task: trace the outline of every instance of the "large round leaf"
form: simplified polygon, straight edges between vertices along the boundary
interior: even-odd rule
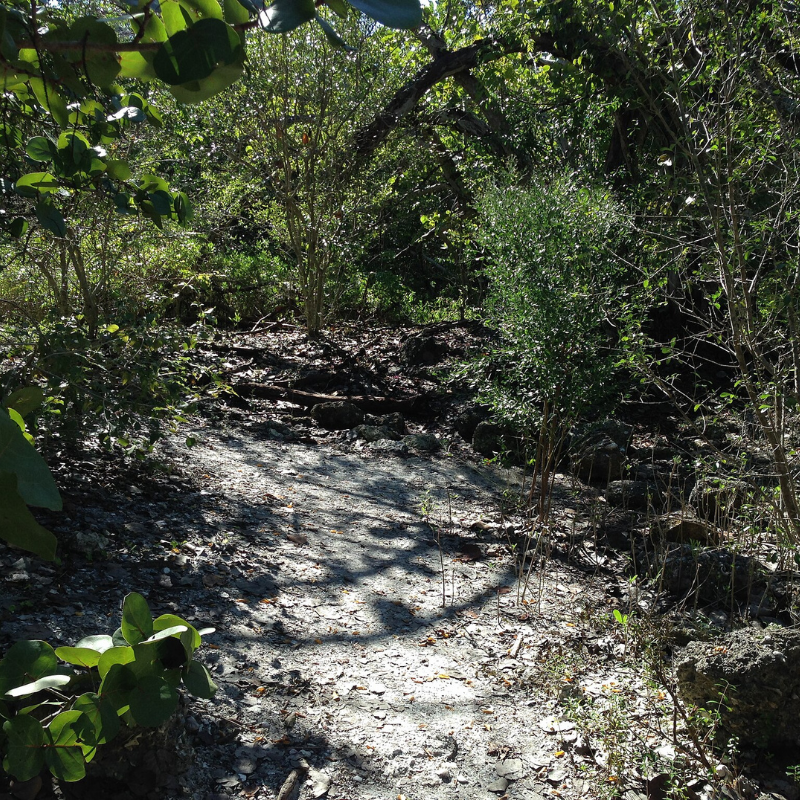
[[[415,28],[420,25],[422,16],[420,0],[349,0],[351,5],[382,24],[388,27],[400,29]]]
[[[6,408],[13,408],[23,417],[25,417],[41,405],[44,400],[44,393],[39,387],[33,386],[26,386],[15,391],[6,398],[3,404]]]
[[[216,692],[217,688],[205,666],[196,661],[191,661],[183,673],[183,682],[190,693],[203,699],[211,699]]]
[[[153,675],[142,677],[130,693],[129,698],[131,715],[138,724],[147,727],[157,727],[164,723],[176,710],[178,703],[178,693],[161,677]]]
[[[45,749],[45,760],[48,767],[55,777],[60,780],[70,782],[81,780],[85,775],[85,762],[81,741],[85,735],[93,736],[93,726],[90,720],[80,711],[70,710],[57,715],[50,724],[47,730],[51,740],[52,744]]]
[[[12,545],[33,553],[45,560],[54,560],[56,552],[57,540],[55,536],[35,520],[23,498],[19,494],[17,476],[9,472],[0,472],[0,538]]]
[[[53,478],[43,458],[25,438],[18,426],[5,411],[0,411],[0,472],[9,472],[15,474],[18,480],[17,491],[27,504],[47,508],[57,511],[62,509],[62,502]]]
[[[28,715],[21,714],[4,723],[3,730],[8,738],[7,751],[8,772],[19,781],[27,781],[37,776],[43,769],[45,762],[44,747],[48,739],[47,735],[39,722]]]
[[[244,69],[242,64],[236,63],[225,66],[218,67],[210,76],[201,81],[195,81],[179,86],[173,86],[169,89],[179,103],[190,104],[202,102],[222,91],[237,81],[242,76]]]
[[[6,697],[13,698],[27,697],[45,689],[61,687],[69,684],[72,679],[70,675],[57,674],[55,675],[48,675],[30,683],[17,687],[6,692]]]
[[[58,667],[58,660],[52,647],[46,642],[39,640],[20,640],[11,646],[0,663],[0,692],[4,693],[16,687],[55,673]]]
[[[24,175],[16,182],[15,187],[16,191],[21,195],[27,197],[35,197],[40,193],[52,193],[58,191],[60,185],[54,176],[48,172],[36,172]]]
[[[316,13],[314,0],[274,0],[259,16],[259,25],[271,33],[284,33],[292,30],[313,19]]]
[[[95,650],[89,648],[75,647],[58,647],[55,652],[58,658],[70,664],[85,668],[91,668],[97,666],[102,654]]]
[[[84,741],[92,745],[102,745],[112,740],[117,734],[120,728],[119,718],[113,706],[95,693],[87,693],[77,698],[72,709],[81,712],[92,722],[93,732],[91,736],[84,735]]]
[[[48,201],[39,202],[35,207],[35,213],[42,227],[57,236],[63,238],[66,234],[66,222],[60,210]]]
[[[57,154],[57,148],[51,140],[43,136],[37,136],[30,138],[26,144],[26,153],[33,161],[40,162],[49,162],[53,160]]]
[[[137,644],[149,638],[154,633],[152,616],[148,605],[144,597],[140,593],[132,592],[125,596],[123,603],[122,625],[121,626],[123,635],[128,643],[132,645]]]
[[[232,63],[241,55],[241,43],[235,31],[229,26],[219,19],[202,19],[187,29],[176,33],[163,44],[156,54],[153,65],[159,79],[172,86],[201,80],[210,76],[218,64],[227,65]]]

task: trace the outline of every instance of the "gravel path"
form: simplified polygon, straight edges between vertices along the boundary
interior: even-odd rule
[[[578,634],[572,621],[592,591],[565,567],[553,566],[533,580],[535,606],[519,605],[514,562],[497,518],[498,481],[488,468],[479,470],[446,456],[402,457],[338,452],[332,448],[254,440],[246,434],[204,430],[192,451],[175,450],[173,456],[203,489],[186,501],[205,500],[205,523],[216,531],[211,549],[222,553],[215,566],[200,544],[193,557],[204,562],[202,584],[217,599],[198,604],[198,615],[217,607],[212,647],[204,656],[220,686],[219,695],[187,720],[187,727],[213,747],[205,753],[205,782],[221,795],[275,798],[294,768],[299,768],[300,797],[366,800],[373,798],[537,798],[542,795],[579,796],[590,791],[589,782],[578,778],[564,751],[577,742],[572,724],[553,719],[555,704],[532,685],[546,655]],[[233,740],[219,758],[218,739],[228,726]]]

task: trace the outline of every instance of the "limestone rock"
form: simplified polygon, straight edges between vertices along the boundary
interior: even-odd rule
[[[582,480],[602,483],[619,480],[622,476],[628,447],[633,431],[632,426],[613,420],[582,426],[573,432],[570,444],[570,451],[573,469]]]
[[[606,492],[606,498],[608,503],[613,506],[623,506],[628,509],[645,510],[651,502],[655,503],[659,496],[658,488],[655,484],[641,480],[627,480],[623,479],[610,482]]]
[[[426,452],[435,452],[441,448],[441,442],[437,437],[431,434],[413,434],[402,437],[402,442],[411,448]]]
[[[353,432],[357,438],[361,439],[367,442],[376,442],[382,440],[395,440],[399,439],[398,434],[385,426],[379,426],[364,424],[354,427]]]
[[[314,405],[311,410],[311,417],[321,426],[329,430],[345,430],[353,428],[364,422],[364,412],[350,401],[333,401]]]
[[[477,424],[473,433],[472,442],[473,449],[478,453],[488,457],[492,457],[503,448],[503,428],[494,422],[484,421]]]
[[[410,367],[416,367],[436,364],[442,359],[446,352],[446,347],[433,336],[423,334],[411,337],[404,342],[401,349],[400,359],[403,364]]]
[[[733,632],[708,642],[692,642],[681,652],[676,661],[677,674],[681,696],[686,702],[719,712],[723,728],[744,742],[760,748],[775,749],[796,744],[800,737],[800,630],[771,627],[762,631],[750,628]],[[720,703],[720,687],[725,691],[724,702]]]

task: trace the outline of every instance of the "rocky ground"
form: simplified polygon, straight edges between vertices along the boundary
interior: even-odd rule
[[[519,508],[522,473],[485,462],[470,446],[468,431],[481,420],[458,394],[441,395],[440,364],[480,344],[481,331],[442,325],[426,332],[379,330],[360,338],[345,330],[311,343],[293,329],[241,337],[219,346],[231,381],[242,388],[224,408],[214,407],[159,448],[155,471],[89,453],[60,472],[66,513],[45,520],[63,541],[63,564],[54,567],[7,550],[1,554],[4,585],[1,634],[5,645],[18,638],[43,638],[58,646],[117,627],[122,596],[132,590],[144,595],[155,613],[172,612],[214,629],[199,654],[220,688],[212,701],[187,699],[174,723],[111,750],[82,784],[6,787],[16,797],[135,797],[372,799],[598,797],[710,797],[722,791],[734,798],[763,794],[797,800],[797,789],[778,768],[759,772],[744,753],[727,763],[709,749],[713,723],[698,727],[682,716],[670,672],[654,676],[649,666],[662,660],[646,650],[667,618],[661,592],[632,577],[642,521],[627,508],[636,483],[657,486],[652,467],[603,492],[565,475],[558,478],[549,524],[536,526]],[[302,395],[280,397],[280,391],[392,400],[339,431]],[[761,591],[752,621],[762,627],[782,612],[773,597],[751,581],[747,599]],[[683,592],[681,570],[671,571],[673,599]],[[256,397],[253,386],[272,386],[273,397]],[[639,451],[660,441],[639,436]],[[188,434],[198,441],[190,450],[182,444]]]

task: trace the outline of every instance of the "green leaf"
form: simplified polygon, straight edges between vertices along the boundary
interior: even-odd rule
[[[322,29],[328,41],[332,46],[346,50],[350,52],[354,52],[355,48],[348,46],[345,42],[334,29],[325,19],[318,15],[317,14],[316,20]]]
[[[349,0],[351,5],[368,16],[388,27],[399,29],[411,29],[419,26],[422,19],[422,10],[419,0]]]
[[[192,104],[202,102],[224,90],[237,81],[242,76],[244,69],[242,64],[238,63],[219,67],[210,76],[202,81],[192,82],[179,86],[170,87],[171,92],[178,102],[185,104]]]
[[[27,232],[29,225],[27,220],[22,217],[16,217],[12,222],[9,228],[10,235],[14,238],[21,238]]]
[[[30,683],[17,687],[6,692],[4,696],[12,698],[26,697],[48,688],[54,688],[67,685],[73,678],[69,675],[56,674],[58,675],[48,675]]]
[[[211,699],[216,692],[217,688],[205,666],[196,661],[191,661],[183,673],[183,682],[190,693],[197,697],[204,699]]]
[[[44,229],[49,231],[59,237],[63,238],[66,234],[66,223],[64,218],[60,211],[50,201],[44,201],[37,204],[35,208],[35,212],[40,223]]]
[[[249,19],[249,11],[237,0],[224,0],[224,20],[231,25],[247,23]]]
[[[152,63],[153,55],[149,53],[129,52],[124,52],[119,54],[120,60],[119,64],[120,68],[119,76],[125,78],[134,78],[145,81],[156,79],[157,76]]]
[[[92,84],[105,88],[110,87],[120,72],[120,66],[115,52],[105,52],[95,49],[88,48],[80,55],[85,58],[83,65],[89,80]],[[94,44],[107,45],[113,45],[117,43],[117,35],[113,28],[95,17],[85,16],[73,23],[70,29],[70,35],[74,40],[90,42]]]
[[[202,19],[187,30],[180,31],[169,38],[156,53],[153,65],[159,79],[172,86],[203,80],[213,73],[218,64],[229,65],[242,56],[241,42],[235,31],[219,19]]]
[[[131,645],[137,644],[149,638],[154,633],[152,616],[148,605],[144,597],[136,592],[132,592],[127,595],[123,601],[122,632],[125,639]]]
[[[81,711],[71,710],[57,715],[46,729],[53,744],[45,749],[45,761],[52,774],[59,780],[70,782],[81,780],[85,775],[85,761],[82,748],[79,740],[88,732],[93,732],[93,726]]]
[[[191,640],[192,652],[200,646],[202,641],[200,635],[194,627],[185,620],[175,615],[170,614],[166,614],[160,616],[153,621],[153,631],[162,632],[171,628],[175,628],[179,627],[184,629],[190,631],[192,635]]]
[[[4,723],[3,730],[8,738],[7,751],[7,771],[21,783],[37,776],[43,770],[45,763],[44,746],[48,741],[48,737],[38,720],[28,715],[19,715]]]
[[[55,559],[57,540],[54,535],[35,520],[22,496],[18,492],[18,476],[8,472],[0,472],[0,538],[12,545],[33,553],[45,560],[51,561]]]
[[[138,724],[147,727],[157,727],[164,723],[174,712],[177,708],[178,702],[178,693],[161,677],[153,675],[141,678],[130,693],[129,698],[131,715]]]
[[[108,743],[116,736],[120,728],[119,718],[113,706],[95,693],[87,693],[77,698],[72,709],[81,712],[91,721],[93,728],[93,736],[83,740],[94,746]]]
[[[62,510],[62,502],[53,478],[43,458],[25,438],[17,425],[13,422],[5,411],[0,411],[0,472],[9,472],[15,474],[18,480],[17,491],[28,505],[43,507],[56,511]]]
[[[9,472],[15,474],[18,480],[17,491],[28,505],[43,507],[56,511],[62,510],[62,502],[53,478],[43,458],[25,438],[19,428],[5,411],[0,411],[0,472]]]
[[[58,191],[60,187],[59,183],[53,175],[48,172],[37,172],[24,175],[16,182],[15,187],[17,193],[23,196],[35,198],[40,193],[52,193]]]
[[[348,12],[348,8],[344,0],[325,0],[325,4],[338,16],[342,19],[346,19]]]
[[[11,394],[4,400],[3,405],[7,408],[13,408],[24,418],[41,405],[44,400],[44,393],[39,387],[31,386],[20,388]]]
[[[91,668],[97,666],[102,654],[93,649],[78,647],[58,647],[55,652],[58,658],[68,663],[85,668]]]
[[[40,78],[30,78],[28,82],[32,89],[37,100],[42,107],[49,111],[55,122],[62,128],[68,127],[69,123],[69,113],[65,102],[58,93],[55,88],[55,84],[51,82],[46,82]]]
[[[49,139],[43,136],[39,136],[29,139],[26,145],[26,153],[31,160],[39,162],[49,162],[53,160],[57,154],[57,149],[54,143]]]
[[[133,661],[135,657],[132,647],[125,646],[123,647],[113,647],[103,652],[97,664],[98,672],[101,678],[105,678],[112,668],[116,665],[124,665]]]
[[[4,694],[9,690],[38,679],[55,673],[58,667],[58,660],[52,647],[46,642],[39,640],[20,640],[11,646],[0,663],[0,693]]]
[[[315,17],[316,13],[314,0],[276,0],[259,15],[259,26],[271,33],[284,33],[292,30],[309,21]]]
[[[130,180],[131,176],[131,169],[127,162],[123,160],[111,159],[106,160],[106,174],[111,178],[116,180],[125,181]]]
[[[99,653],[103,653],[114,646],[112,637],[107,635],[92,635],[87,637],[82,638],[76,645],[77,648],[86,648],[94,650]]]
[[[138,680],[134,672],[130,669],[128,664],[113,664],[104,677],[99,688],[98,693],[103,701],[108,703],[120,716],[129,710],[129,697],[130,693],[136,685]]]

